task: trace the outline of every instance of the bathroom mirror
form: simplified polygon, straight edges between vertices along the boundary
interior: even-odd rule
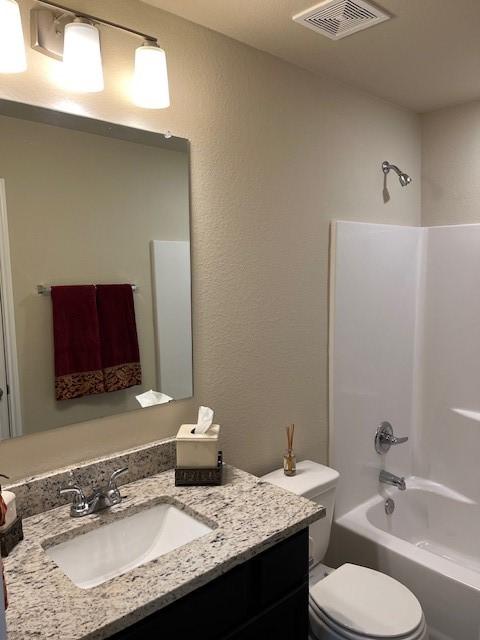
[[[0,104],[0,264],[1,308],[0,383],[0,438],[19,436],[168,402],[192,396],[191,300],[189,202],[189,143],[183,139],[3,100]],[[107,376],[114,370],[116,384],[108,384]]]

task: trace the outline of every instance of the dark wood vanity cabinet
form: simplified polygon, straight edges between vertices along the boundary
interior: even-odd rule
[[[163,640],[167,638],[186,640],[307,640],[308,634],[308,529],[305,529],[220,576],[125,630],[112,636],[112,640]]]

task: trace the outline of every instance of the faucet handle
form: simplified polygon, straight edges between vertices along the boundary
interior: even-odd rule
[[[128,467],[124,467],[116,470],[112,473],[106,489],[106,494],[111,507],[112,506],[121,502],[122,498],[121,494],[116,482],[117,478],[128,471]]]
[[[119,476],[127,472],[128,472],[128,467],[124,467],[116,470],[112,472],[108,485],[108,489],[111,490],[118,490],[117,484],[116,481]]]
[[[375,449],[377,453],[382,454],[388,452],[391,446],[404,443],[408,441],[408,437],[396,437],[394,434],[392,425],[388,422],[384,420],[377,429],[375,435]]]

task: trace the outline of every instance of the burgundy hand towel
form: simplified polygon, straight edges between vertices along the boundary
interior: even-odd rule
[[[110,392],[141,384],[142,380],[132,285],[128,284],[116,284],[114,285],[97,285],[97,306],[99,322],[102,364],[106,391]]]
[[[87,395],[103,393],[105,391],[101,357],[100,338],[96,302],[96,293],[94,285],[81,285],[79,286],[54,286],[51,291],[53,311],[54,348],[55,370],[55,391],[57,400],[64,400]]]

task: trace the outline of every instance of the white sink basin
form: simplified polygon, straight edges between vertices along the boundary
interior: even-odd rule
[[[171,504],[162,503],[95,529],[62,543],[45,548],[45,552],[72,581],[77,586],[84,589],[93,587],[167,553],[172,550],[209,533],[213,529]]]

